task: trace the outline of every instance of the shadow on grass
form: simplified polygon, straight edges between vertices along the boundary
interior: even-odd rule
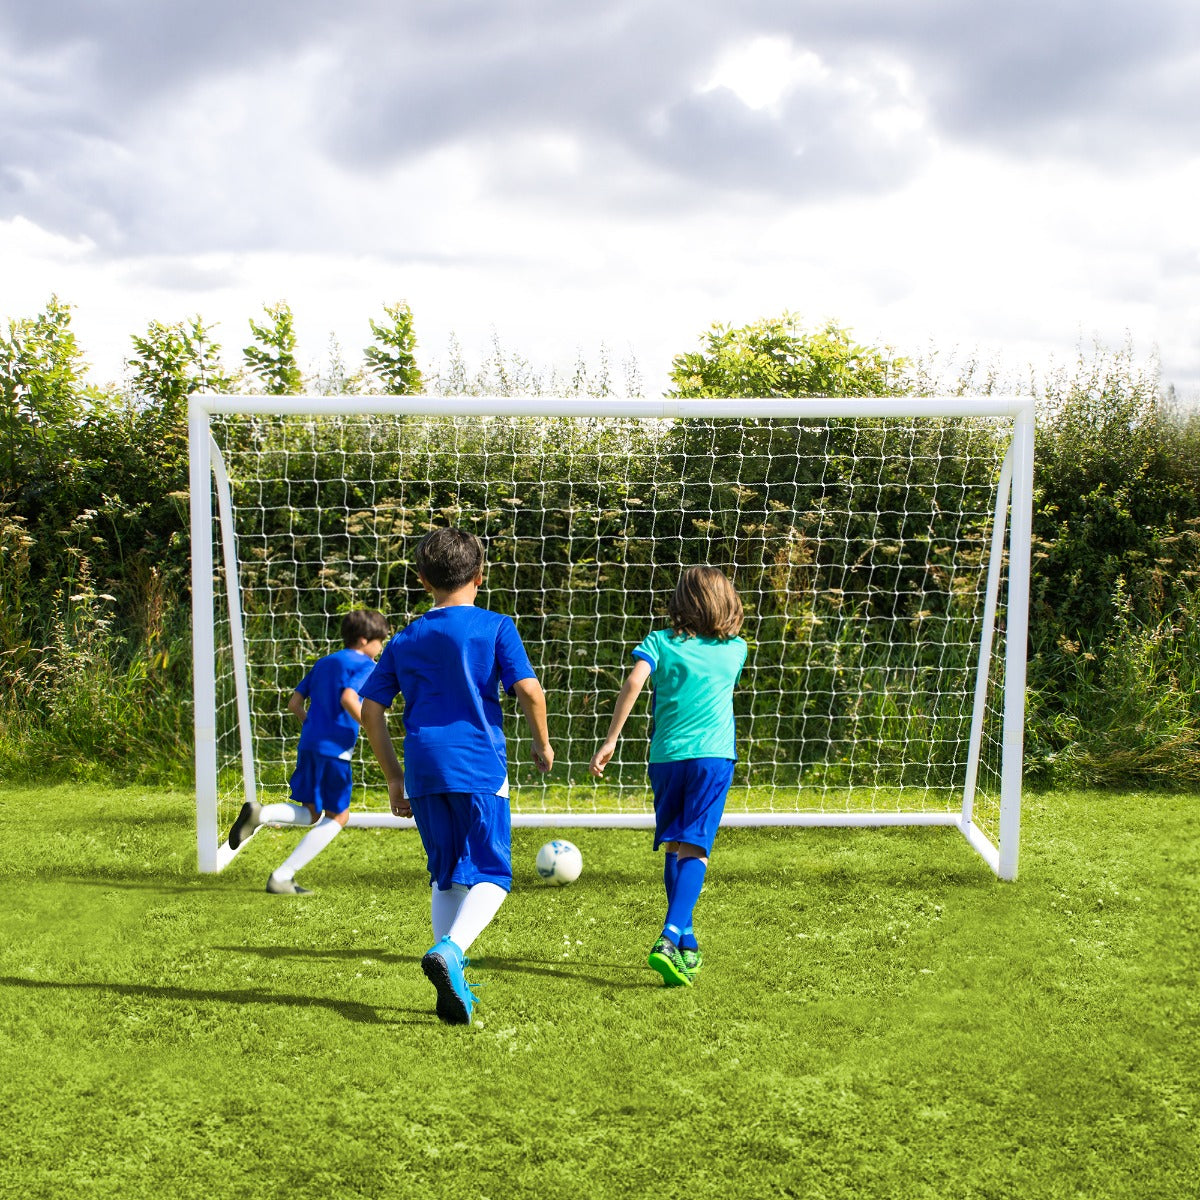
[[[16,977],[0,976],[0,986],[46,991],[85,991],[159,1001],[184,1001],[194,1003],[215,1003],[242,1006],[252,1004],[296,1008],[321,1008],[352,1022],[377,1025],[395,1025],[413,1022],[413,1018],[420,1016],[422,1025],[437,1019],[425,1009],[392,1010],[408,1014],[405,1020],[387,1017],[375,1006],[353,1001],[331,999],[320,997],[270,993],[260,989],[210,990],[136,984],[39,980]]]
[[[627,963],[611,963],[580,959],[563,960],[480,957],[470,959],[472,968],[504,972],[519,972],[588,983],[607,988],[635,988],[643,985],[637,980],[622,981],[609,977],[583,973],[579,968],[643,974],[641,966]],[[253,954],[264,958],[302,958],[324,960],[360,960],[367,958],[385,964],[420,964],[421,956],[360,948],[332,949],[317,949],[288,946],[218,946],[213,949],[225,952]]]
[[[121,872],[108,876],[101,874],[82,876],[48,869],[31,871],[18,878],[3,879],[0,883],[15,887],[18,883],[24,888],[31,886],[62,885],[73,889],[83,887],[100,889],[104,891],[145,891],[167,896],[189,895],[201,896],[206,893],[201,881],[191,881],[177,877],[173,880],[155,876]]]

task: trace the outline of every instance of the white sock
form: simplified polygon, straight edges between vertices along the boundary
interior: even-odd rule
[[[313,824],[312,815],[308,809],[300,805],[283,802],[263,804],[260,811],[260,823],[268,825],[292,825],[305,826]]]
[[[338,822],[327,816],[323,816],[301,840],[292,853],[273,873],[274,877],[281,881],[292,879],[297,872],[319,854],[341,831],[342,827]]]
[[[465,954],[472,943],[490,922],[507,896],[507,892],[497,884],[482,882],[471,887],[462,901],[448,935]]]
[[[466,885],[454,884],[447,891],[442,891],[434,884],[431,890],[431,918],[434,938],[435,942],[447,935],[468,892]]]

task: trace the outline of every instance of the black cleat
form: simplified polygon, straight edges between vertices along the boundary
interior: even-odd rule
[[[261,805],[253,801],[247,801],[242,806],[230,830],[228,837],[228,843],[231,850],[236,850],[254,831],[260,824]]]

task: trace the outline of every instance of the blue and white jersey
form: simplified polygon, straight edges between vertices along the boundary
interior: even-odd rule
[[[430,609],[391,638],[360,695],[389,708],[398,693],[403,695],[405,789],[410,798],[449,791],[507,795],[507,753],[499,688],[510,694],[517,682],[536,677],[513,619],[469,604]]]
[[[294,690],[309,701],[307,715],[301,730],[300,747],[330,757],[349,759],[358,735],[359,725],[342,706],[341,700],[344,689],[349,688],[359,695],[374,666],[372,658],[358,650],[346,648],[318,659]]]

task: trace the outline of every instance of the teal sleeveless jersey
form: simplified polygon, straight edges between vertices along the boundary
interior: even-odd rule
[[[653,685],[653,726],[649,762],[656,763],[708,757],[736,759],[735,736],[732,694],[747,657],[747,644],[740,636],[725,640],[675,634],[672,630],[656,630],[634,649],[633,656],[647,662],[651,668]]]

